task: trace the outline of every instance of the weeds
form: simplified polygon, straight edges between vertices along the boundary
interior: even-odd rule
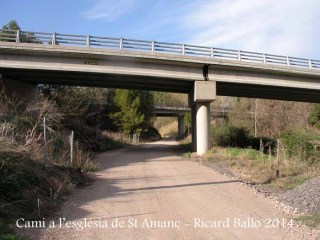
[[[295,218],[296,221],[300,221],[301,222],[307,226],[313,228],[315,228],[320,227],[320,214],[314,214],[310,215],[306,215],[300,216]]]

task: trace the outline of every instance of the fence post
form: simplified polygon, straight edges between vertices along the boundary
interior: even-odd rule
[[[270,145],[268,151],[269,149],[269,156],[270,166],[271,171],[272,169],[272,150]]]
[[[238,61],[241,61],[241,51],[239,49],[238,54]]]
[[[46,117],[43,117],[43,126],[44,142],[44,155],[45,163],[47,163],[47,140],[46,125]]]
[[[182,55],[185,55],[185,44],[182,44]]]
[[[70,140],[70,161],[72,165],[73,161],[73,157],[74,151],[73,153],[74,147],[74,131],[71,131]]]
[[[277,164],[279,167],[279,159],[280,155],[279,157],[280,151],[280,139],[277,139]]]

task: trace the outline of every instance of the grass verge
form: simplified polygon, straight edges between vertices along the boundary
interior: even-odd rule
[[[295,218],[295,220],[300,222],[309,227],[314,228],[320,228],[320,214],[314,214],[310,215],[306,215],[300,216]]]

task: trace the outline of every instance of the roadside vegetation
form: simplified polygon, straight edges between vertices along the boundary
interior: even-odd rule
[[[231,98],[219,97],[212,108],[224,108],[228,110],[228,114],[222,119],[211,119],[211,147],[208,153],[200,158],[188,151],[183,155],[187,158],[197,159],[214,168],[235,176],[251,184],[261,186],[270,193],[281,193],[284,197],[288,196],[295,201],[296,207],[299,203],[301,207],[308,203],[317,205],[319,201],[311,196],[317,196],[316,189],[310,189],[310,195],[307,188],[314,186],[310,181],[318,179],[320,175],[320,104],[301,103],[270,100],[261,100],[238,98]],[[319,228],[319,217],[320,209],[315,208],[315,212],[310,211],[303,216],[303,208],[300,216],[294,219],[314,228]],[[182,150],[189,140],[185,140],[180,142]],[[293,191],[301,187],[302,191]]]
[[[320,228],[320,214],[308,214],[306,215],[300,216],[295,218],[295,220],[303,223],[307,226],[314,229]]]

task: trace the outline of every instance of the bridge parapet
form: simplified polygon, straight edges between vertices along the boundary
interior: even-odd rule
[[[200,46],[186,44],[151,41],[122,38],[103,37],[99,36],[53,33],[29,31],[13,30],[0,30],[0,41],[4,41],[20,43],[30,43],[73,46],[78,46],[96,48],[104,48],[118,50],[140,51],[154,53],[169,54],[190,56],[204,58],[220,59],[244,62],[248,62],[286,66],[291,67],[315,69],[320,70],[320,61],[316,60],[296,57],[285,56],[246,51]]]

